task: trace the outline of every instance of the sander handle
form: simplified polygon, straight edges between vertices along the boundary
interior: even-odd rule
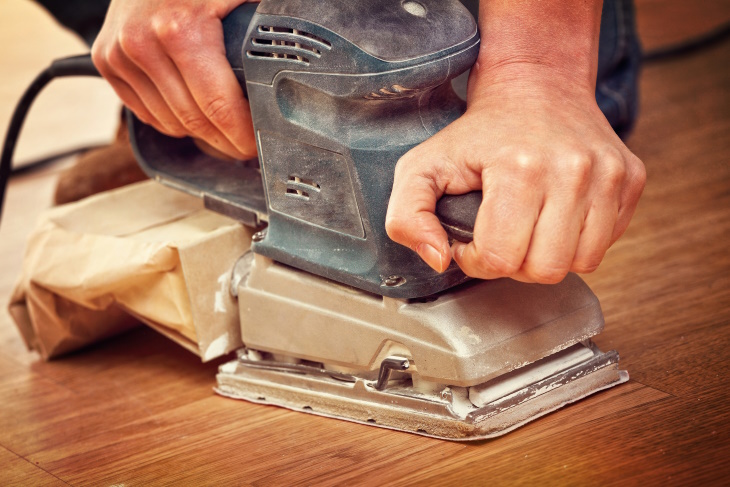
[[[438,201],[435,213],[450,238],[463,242],[470,242],[473,238],[473,230],[477,213],[482,200],[482,191],[476,191],[461,195],[445,195]],[[243,54],[241,48],[245,41],[252,18],[259,4],[253,3],[245,3],[233,10],[223,21],[224,40],[226,49],[226,56],[237,77],[246,96],[246,84],[243,69]],[[221,163],[213,157],[206,154],[200,157],[210,157],[213,164]]]

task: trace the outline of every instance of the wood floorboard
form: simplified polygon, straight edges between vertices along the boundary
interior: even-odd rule
[[[693,54],[645,66],[641,83],[641,117],[627,145],[646,163],[649,181],[633,222],[624,237],[609,251],[600,269],[585,278],[601,301],[607,327],[595,340],[602,350],[616,349],[632,378],[628,383],[577,402],[498,439],[468,444],[443,441],[227,399],[212,394],[218,361],[208,364],[144,326],[48,364],[26,349],[6,312],[0,314],[0,485],[468,485],[726,485],[730,471],[730,394],[726,385],[730,372],[730,143],[730,40]],[[20,269],[25,238],[40,211],[48,206],[59,168],[53,167],[12,180],[0,231],[0,306],[6,303]],[[644,47],[652,48],[685,40],[730,20],[730,1],[694,3],[676,0],[639,0],[637,9]]]
[[[33,464],[26,459],[1,446],[0,447],[0,464],[2,467],[0,470],[0,485],[7,487],[25,487],[29,485],[56,486],[67,486],[68,484]]]
[[[730,6],[726,0],[697,2],[689,2],[685,0],[635,0],[637,20],[637,25],[644,49],[649,50],[685,42],[698,36],[702,33],[710,31],[730,21]]]

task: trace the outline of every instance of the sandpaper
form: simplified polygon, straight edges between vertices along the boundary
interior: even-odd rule
[[[37,350],[45,360],[75,350],[144,322],[201,356],[202,360],[210,360],[241,346],[237,305],[228,292],[229,273],[235,262],[250,246],[252,231],[231,219],[205,209],[200,199],[162,186],[152,181],[146,181],[51,209],[42,215],[27,244],[22,273],[10,301],[9,310],[29,348]]]

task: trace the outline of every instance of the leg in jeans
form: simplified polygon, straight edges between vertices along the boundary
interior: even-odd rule
[[[633,126],[637,115],[638,105],[638,82],[641,60],[641,51],[635,27],[633,0],[604,0],[602,15],[599,48],[599,60],[596,90],[596,99],[600,108],[619,136],[626,136]]]

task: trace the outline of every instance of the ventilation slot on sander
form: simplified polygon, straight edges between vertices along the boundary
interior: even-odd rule
[[[289,176],[287,183],[286,196],[307,200],[310,200],[310,192],[319,192],[321,189],[320,185],[315,181],[302,178],[295,176]]]
[[[249,57],[260,57],[289,60],[309,64],[310,60],[307,56],[321,57],[322,49],[331,49],[331,43],[323,38],[307,32],[292,28],[267,26],[258,26],[257,32],[262,35],[251,38],[251,44],[259,49],[246,51]]]

